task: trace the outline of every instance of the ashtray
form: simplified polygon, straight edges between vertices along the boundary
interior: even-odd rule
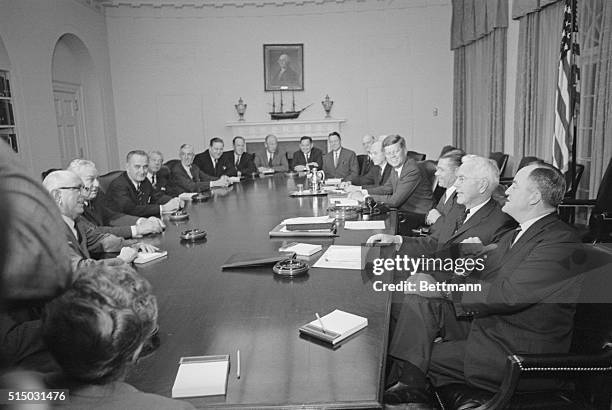
[[[308,271],[309,267],[308,263],[300,260],[294,259],[286,259],[276,263],[273,267],[274,274],[280,277],[291,278],[303,275]]]
[[[208,200],[211,196],[211,194],[209,193],[199,192],[201,193],[196,194],[192,196],[192,201],[195,202],[203,202]]]
[[[205,238],[207,234],[206,231],[199,229],[191,229],[189,230],[183,231],[180,235],[180,236],[182,240],[191,241],[196,241]]]
[[[345,206],[333,205],[327,208],[328,214],[331,217],[341,220],[346,220],[357,219],[361,211],[361,207],[357,206]]]
[[[185,220],[189,218],[189,214],[182,210],[177,210],[179,211],[172,212],[169,216],[169,220],[172,221],[180,221]]]

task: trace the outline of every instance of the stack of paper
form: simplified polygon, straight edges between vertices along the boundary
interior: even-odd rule
[[[137,257],[134,261],[135,264],[143,264],[167,256],[168,252],[166,251],[162,251],[160,252],[139,252]]]
[[[344,225],[344,229],[355,230],[385,230],[385,221],[379,220],[375,220],[373,221],[345,221]]]
[[[360,316],[336,309],[332,312],[303,326],[299,328],[299,331],[327,342],[334,345],[350,336],[368,325],[368,319]]]
[[[331,245],[313,266],[313,267],[326,268],[349,269],[362,270],[365,268],[365,257],[362,258],[362,248],[359,246]]]
[[[182,357],[172,390],[172,398],[217,395],[222,395],[226,394],[227,379],[229,367],[229,355],[220,355],[216,356],[206,356]]]
[[[289,244],[278,249],[281,252],[290,252],[294,253],[299,256],[310,256],[322,250],[322,245],[318,245],[303,243],[293,242]]]

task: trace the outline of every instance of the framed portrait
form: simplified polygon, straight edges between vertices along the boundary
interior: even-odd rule
[[[303,54],[303,44],[263,44],[264,64],[264,91],[289,90],[304,91]]]

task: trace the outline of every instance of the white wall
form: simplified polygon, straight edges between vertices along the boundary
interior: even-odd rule
[[[60,163],[60,154],[56,120],[53,104],[52,83],[52,56],[57,41],[63,34],[72,33],[84,43],[93,60],[96,77],[99,82],[101,91],[99,117],[92,122],[96,137],[105,142],[96,148],[95,159],[102,170],[115,168],[119,165],[116,144],[115,125],[105,18],[102,14],[73,0],[0,0],[0,37],[4,44],[11,63],[12,87],[15,98],[15,112],[20,152],[25,164],[35,173],[53,167],[66,166]]]
[[[361,152],[360,139],[366,133],[378,134],[399,133],[407,138],[410,148],[436,158],[441,147],[451,142],[452,96],[452,54],[449,48],[451,9],[449,0],[422,1],[412,0],[394,1],[367,0],[314,5],[286,6],[198,8],[148,7],[133,8],[120,6],[107,9],[107,23],[119,151],[121,156],[131,149],[161,149],[167,158],[175,157],[180,143],[193,143],[200,152],[211,136],[222,135],[228,144],[231,136],[224,123],[237,120],[234,105],[241,96],[248,105],[245,117],[247,121],[268,121],[272,94],[263,92],[263,43],[304,43],[304,67],[305,92],[295,92],[298,107],[314,103],[300,118],[319,119],[325,116],[320,102],[327,93],[335,101],[331,116],[346,119],[342,134],[345,146]]]

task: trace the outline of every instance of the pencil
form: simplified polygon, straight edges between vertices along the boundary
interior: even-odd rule
[[[237,379],[240,379],[241,367],[240,351],[238,348],[237,353],[237,368],[236,375]]]
[[[318,320],[320,325],[323,332],[324,333],[326,333],[326,330],[320,317],[318,313],[315,313],[316,317]]]

